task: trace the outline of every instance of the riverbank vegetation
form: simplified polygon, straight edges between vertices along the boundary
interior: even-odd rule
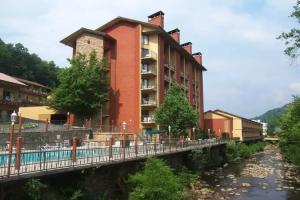
[[[287,160],[294,164],[300,169],[300,115],[300,98],[295,96],[293,102],[289,105],[286,111],[282,116],[280,120],[280,127],[282,131],[280,134],[280,146],[284,156]]]
[[[265,145],[263,142],[259,142],[251,144],[240,143],[233,141],[229,141],[227,145],[226,154],[226,155],[228,162],[231,162],[240,158],[244,158],[244,159],[248,158],[255,153],[259,152],[264,150]]]

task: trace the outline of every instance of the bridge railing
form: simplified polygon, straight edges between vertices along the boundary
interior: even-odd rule
[[[152,155],[158,155],[172,153],[180,151],[186,151],[191,149],[207,147],[221,144],[227,141],[214,139],[200,140],[189,140],[177,139],[153,141],[146,142],[140,141],[137,138],[133,140],[116,140],[112,139],[104,141],[95,141],[91,140],[87,141],[83,141],[74,137],[71,141],[58,142],[35,144],[37,143],[22,143],[22,139],[18,138],[13,147],[12,153],[9,152],[9,145],[4,146],[0,146],[0,181],[6,180],[13,177],[32,174],[42,172],[47,172],[55,170],[71,169],[74,168],[114,162],[141,157],[146,157]]]

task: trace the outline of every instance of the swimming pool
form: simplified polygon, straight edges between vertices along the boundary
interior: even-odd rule
[[[21,155],[20,159],[21,161],[21,165],[27,164],[31,164],[47,162],[52,161],[71,160],[72,158],[72,151],[69,147],[68,149],[45,150],[39,151],[41,150],[22,152]],[[91,157],[101,157],[108,156],[109,154],[109,148],[107,147],[97,147],[93,148],[77,148],[76,151],[76,159]],[[4,166],[7,165],[8,161],[8,154],[0,154],[0,166]],[[16,158],[16,153],[12,154],[11,162],[11,166],[14,166]],[[122,153],[120,148],[113,148],[113,154],[118,154]]]

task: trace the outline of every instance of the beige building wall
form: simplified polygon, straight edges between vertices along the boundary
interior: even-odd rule
[[[243,139],[244,141],[253,140],[261,139],[262,134],[263,130],[262,124],[257,123],[249,120],[245,120],[245,118],[242,122],[243,128]]]
[[[21,107],[19,108],[19,112],[20,112],[22,117],[34,120],[43,120],[43,121],[47,119],[48,118],[49,122],[52,114],[56,114],[56,111],[46,106],[34,106],[30,107]]]
[[[233,136],[233,138],[240,138],[241,141],[243,137],[242,132],[242,122],[241,118],[239,118],[233,115],[230,115],[230,114],[218,111],[214,111],[221,114],[232,118],[233,120],[233,130],[232,128],[233,132],[232,130]]]
[[[96,36],[86,33],[85,33],[83,34],[77,38],[76,43],[76,55],[80,54],[84,54],[88,56],[93,50],[95,50],[97,55],[98,60],[103,58],[104,48],[103,38],[100,36]]]

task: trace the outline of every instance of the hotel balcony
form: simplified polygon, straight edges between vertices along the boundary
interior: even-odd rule
[[[148,124],[154,124],[155,123],[154,119],[154,115],[151,115],[147,116],[143,116],[141,121],[143,122],[141,123]]]
[[[184,77],[185,79],[189,79],[189,76],[186,72],[184,75],[184,72],[182,72],[180,73],[181,77]]]
[[[169,75],[164,75],[164,80],[168,82],[171,82],[172,79],[171,78]]]
[[[146,61],[156,61],[157,59],[157,54],[154,52],[149,50],[148,52],[142,52],[142,53],[141,57],[142,61],[148,62]]]
[[[142,99],[142,101],[141,106],[144,107],[156,107],[157,105],[157,104],[156,100],[152,100]]]
[[[175,64],[165,64],[163,65],[171,70],[175,71]]]
[[[142,77],[151,77],[156,76],[156,75],[155,71],[151,69],[147,70],[143,70],[142,68],[141,73]]]
[[[152,85],[142,85],[141,88],[142,91],[156,91],[156,86]]]
[[[180,84],[180,86],[183,90],[188,91],[189,89],[190,88],[186,85],[182,84]]]

